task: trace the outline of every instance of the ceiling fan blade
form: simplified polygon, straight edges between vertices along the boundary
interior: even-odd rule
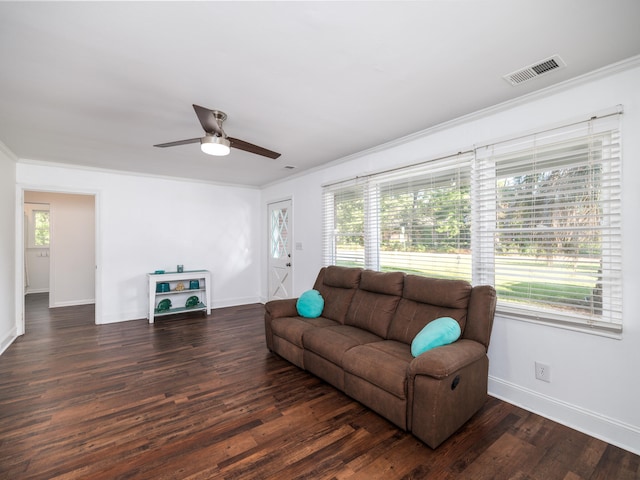
[[[230,141],[231,147],[235,148],[255,154],[263,156],[274,159],[277,159],[281,154],[267,149],[232,137],[226,137]]]
[[[193,107],[203,128],[207,133],[212,134],[216,134],[219,136],[224,136],[224,132],[223,132],[214,115],[212,110],[193,104]]]
[[[154,145],[154,147],[158,147],[162,148],[176,146],[189,144],[196,143],[200,143],[201,138],[195,138],[191,139],[183,140]]]
[[[226,120],[227,116],[224,112],[217,110],[211,110],[192,103],[195,112],[202,126],[206,133],[206,138],[215,137],[214,140],[227,143],[224,139],[228,140],[231,147],[273,159],[277,159],[281,154],[253,144],[231,137],[227,137],[222,127],[222,123]],[[201,138],[190,139],[160,144],[153,146],[162,148],[195,143],[201,143]]]

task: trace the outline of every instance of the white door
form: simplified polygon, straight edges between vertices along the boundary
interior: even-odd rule
[[[269,255],[268,276],[269,300],[290,298],[292,290],[292,260],[291,256],[292,234],[291,212],[292,208],[292,200],[286,200],[280,202],[269,204],[268,208],[269,224]]]

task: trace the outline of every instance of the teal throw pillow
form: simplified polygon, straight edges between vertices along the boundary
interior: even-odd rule
[[[433,348],[455,342],[461,336],[461,330],[457,321],[450,317],[442,317],[429,322],[414,338],[411,345],[411,354],[415,357]]]
[[[298,313],[300,316],[308,318],[316,318],[320,316],[324,307],[324,300],[319,291],[311,289],[305,292],[298,298],[296,305]]]

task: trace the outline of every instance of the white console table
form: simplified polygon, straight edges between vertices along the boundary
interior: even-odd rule
[[[208,316],[211,312],[211,275],[209,271],[205,270],[194,270],[193,271],[158,273],[148,273],[148,294],[149,298],[148,317],[149,323],[154,323],[154,318],[162,316],[195,311],[205,311]],[[190,307],[185,306],[187,299],[192,296],[198,296],[198,304]],[[167,309],[159,310],[157,305],[167,298],[171,303],[171,307]],[[158,285],[164,283],[169,284],[168,291],[158,291]],[[198,288],[190,288],[190,281],[198,281]],[[185,289],[177,290],[176,288],[181,283]]]

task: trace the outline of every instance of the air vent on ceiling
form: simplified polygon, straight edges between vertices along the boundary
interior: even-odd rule
[[[523,68],[502,77],[511,84],[515,86],[547,73],[557,70],[566,66],[565,62],[557,54],[551,57],[529,66]]]

